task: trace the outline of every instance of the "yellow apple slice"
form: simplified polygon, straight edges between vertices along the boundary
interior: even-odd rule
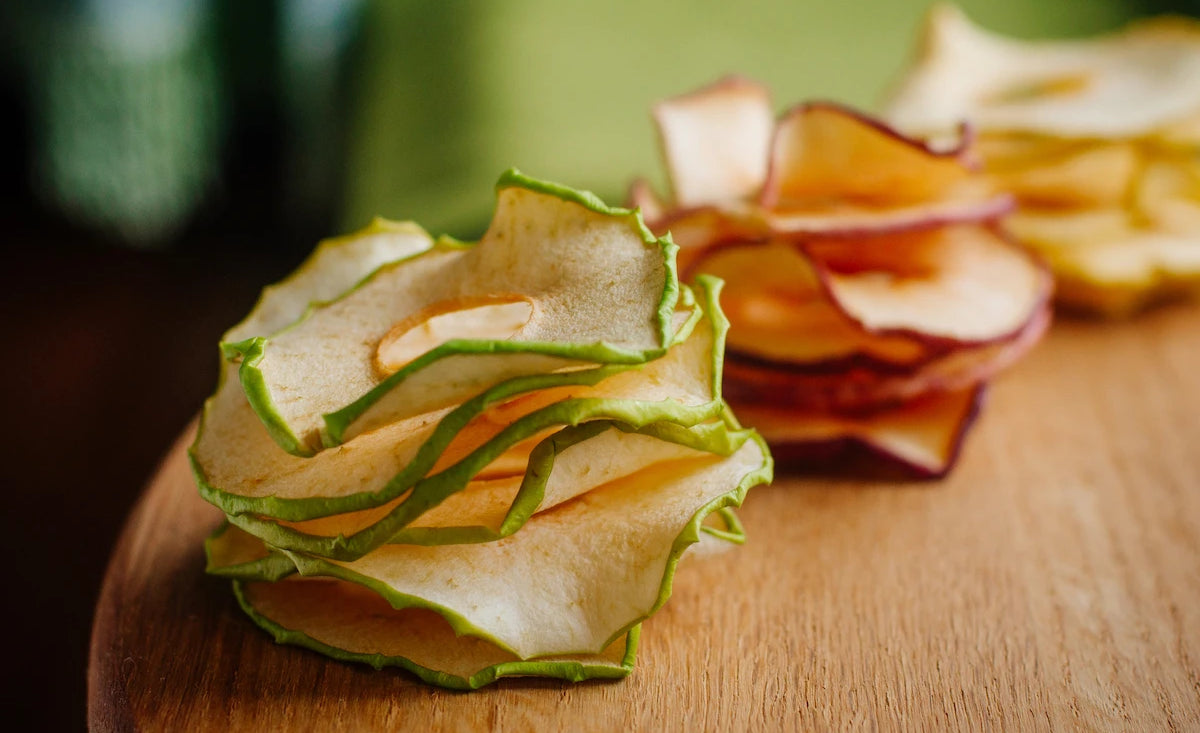
[[[884,113],[887,119],[911,134],[934,135],[949,133],[966,120],[983,132],[1026,132],[1073,138],[1115,138],[1144,135],[1193,118],[1200,110],[1200,24],[1179,17],[1139,21],[1117,32],[1092,38],[1057,40],[1022,40],[1000,36],[976,26],[957,8],[941,3],[930,12],[916,60],[900,82]]]

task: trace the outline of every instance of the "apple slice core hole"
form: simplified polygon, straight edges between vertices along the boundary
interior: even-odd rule
[[[422,355],[448,341],[458,339],[498,341],[511,339],[529,323],[535,312],[534,302],[518,294],[454,299],[437,303],[395,324],[380,341],[375,353],[374,366],[383,377],[392,374]]]

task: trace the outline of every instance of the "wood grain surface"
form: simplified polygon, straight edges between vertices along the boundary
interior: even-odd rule
[[[622,682],[577,684],[509,679],[474,693],[456,693],[423,686],[407,674],[335,662],[303,649],[279,646],[240,613],[225,581],[204,576],[201,541],[221,515],[197,497],[183,454],[190,435],[181,436],[133,514],[111,561],[95,617],[89,671],[89,718],[95,730],[513,730],[843,730],[847,729],[1054,730],[1200,730],[1200,308],[1182,304],[1116,325],[1062,320],[1039,347],[997,384],[953,474],[944,482],[899,484],[781,473],[774,485],[753,490],[741,514],[750,538],[743,549],[682,566],[671,602],[645,625],[637,670]]]

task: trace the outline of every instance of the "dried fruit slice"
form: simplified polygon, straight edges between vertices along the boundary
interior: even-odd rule
[[[1051,311],[1043,307],[1015,334],[1007,338],[974,346],[943,349],[924,361],[910,366],[889,365],[878,360],[850,358],[811,367],[765,362],[733,354],[725,361],[726,393],[739,412],[757,404],[777,405],[799,410],[823,412],[868,412],[884,407],[891,407],[933,393],[962,390],[984,382],[1009,366],[1036,344],[1050,323]]]
[[[991,168],[997,185],[1014,193],[1024,205],[1054,207],[1091,207],[1120,206],[1129,194],[1142,167],[1142,160],[1136,145],[1128,142],[1110,142],[1101,144],[1077,145],[1075,150],[1057,155],[1044,155],[1018,164],[1000,157],[992,158],[998,162]]]
[[[749,198],[758,192],[766,176],[769,148],[774,126],[774,118],[769,91],[762,85],[742,77],[727,77],[695,93],[666,100],[655,105],[653,109],[676,207],[687,208],[714,202]]]
[[[1008,227],[1016,237],[1034,248],[1049,262],[1057,277],[1056,296],[1063,303],[1085,310],[1115,316],[1128,315],[1153,302],[1200,289],[1200,246],[1196,235],[1180,235],[1140,226],[1126,210],[1112,208],[1070,212],[1024,209],[1009,218]]]
[[[1200,23],[1179,18],[1139,21],[1116,33],[1089,39],[1025,41],[1001,37],[976,27],[957,10],[941,6],[928,20],[926,47],[894,97],[887,117],[904,129],[926,134],[942,132],[967,119],[982,132],[980,149],[997,184],[1016,194],[1021,210],[1008,221],[1018,238],[1045,257],[1058,279],[1057,298],[1072,307],[1118,316],[1183,292],[1200,289],[1200,187],[1196,186],[1200,120]]]
[[[686,428],[672,423],[657,423],[637,429],[604,419],[557,431],[537,444],[519,475],[490,479],[464,478],[470,471],[456,470],[418,481],[410,493],[381,507],[295,523],[256,515],[229,515],[230,522],[279,548],[315,554],[339,560],[353,560],[386,543],[435,545],[494,541],[517,533],[534,514],[550,509],[598,487],[660,463],[716,455],[730,455],[749,438],[749,431],[731,430],[721,421]]]
[[[931,341],[945,341],[957,344],[977,344],[1006,339],[1022,330],[1038,311],[1046,307],[1052,286],[1048,273],[1019,248],[989,227],[959,225],[912,233],[857,239],[851,244],[827,240],[812,240],[803,245],[832,303],[870,333],[904,334]]]
[[[951,149],[937,150],[849,109],[828,103],[801,104],[782,118],[770,134],[771,104],[765,88],[743,79],[728,79],[697,91],[658,103],[655,112],[675,200],[668,206],[657,200],[644,182],[635,184],[630,196],[657,231],[669,229],[684,251],[698,238],[716,242],[736,235],[742,238],[884,231],[928,227],[947,222],[972,221],[999,216],[1011,208],[1011,198],[996,194],[974,170],[966,137]]]
[[[1095,38],[1028,42],[993,34],[971,23],[961,11],[950,5],[939,5],[928,16],[920,53],[888,104],[885,117],[907,132],[928,135],[954,131],[965,119],[982,131],[1027,132],[1063,137],[1106,138],[1144,135],[1162,127],[1191,120],[1200,110],[1200,24],[1180,18],[1139,21],[1120,31]]]
[[[228,343],[271,334],[296,320],[312,303],[329,300],[344,292],[383,264],[408,258],[431,248],[434,241],[422,228],[410,222],[395,222],[378,218],[365,228],[350,234],[322,241],[310,256],[287,278],[263,289],[261,296],[246,318],[224,334],[221,342]]]
[[[970,179],[973,165],[967,140],[945,151],[936,151],[921,141],[904,136],[880,122],[843,107],[825,103],[810,103],[796,107],[781,119],[775,131],[767,177],[758,202],[767,209],[794,210],[825,206],[847,207],[855,204],[873,206],[944,200]]]
[[[549,428],[608,418],[636,427],[667,421],[683,425],[697,424],[719,416],[725,407],[720,399],[720,372],[727,324],[718,307],[719,283],[702,280],[703,308],[688,293],[682,301],[692,304],[694,316],[683,322],[675,338],[682,340],[662,358],[645,365],[617,365],[587,370],[519,378],[497,385],[454,408],[400,421],[360,436],[341,447],[305,459],[279,451],[250,412],[235,385],[223,384],[207,406],[199,437],[190,454],[201,495],[230,514],[261,514],[277,519],[300,520],[377,507],[398,498],[436,468],[439,479],[422,484],[431,496],[455,491],[514,446]],[[416,500],[405,512],[405,522],[418,515]]]
[[[301,575],[337,578],[369,588],[397,608],[415,607],[433,610],[445,618],[456,632],[484,639],[524,659],[576,652],[598,653],[661,606],[669,596],[674,571],[683,552],[703,536],[703,519],[721,508],[740,504],[749,488],[770,478],[771,462],[764,445],[754,436],[729,457],[709,457],[659,464],[596,489],[531,518],[520,531],[501,541],[459,545],[386,545],[353,562],[337,562],[298,553],[287,553]],[[216,539],[220,542],[237,531],[229,530]]]
[[[606,363],[641,363],[662,355],[672,338],[672,316],[678,298],[671,244],[654,239],[635,212],[609,208],[592,196],[509,173],[499,181],[497,212],[488,231],[477,245],[443,242],[419,256],[385,266],[335,301],[314,306],[301,320],[274,335],[224,346],[228,357],[241,360],[239,375],[250,403],[281,448],[303,456],[395,421],[454,404],[510,378]],[[432,348],[429,333],[408,334],[440,316],[442,321],[433,331],[454,337]]]
[[[853,238],[813,239],[797,244],[778,241],[719,244],[707,248],[690,267],[725,278],[726,308],[735,327],[731,333],[730,352],[753,361],[817,368],[825,375],[845,367],[875,364],[884,372],[910,371],[929,361],[944,359],[948,350],[983,352],[989,343],[1019,340],[1039,312],[1047,309],[1052,285],[1046,270],[992,228],[961,225],[921,231]]]
[[[381,465],[354,452],[361,442],[382,431],[361,436],[345,446],[350,452],[327,451],[311,459],[291,458],[295,461],[320,462],[330,486],[320,503],[302,499],[294,504],[272,495],[254,503],[259,513],[230,514],[231,521],[274,545],[347,560],[357,557],[394,538],[417,519],[465,488],[491,463],[512,448],[550,428],[605,421],[605,425],[619,424],[623,430],[642,431],[658,439],[632,466],[662,459],[680,451],[675,444],[712,453],[728,453],[745,440],[745,435],[702,423],[722,417],[727,410],[719,392],[725,323],[716,301],[720,285],[705,277],[699,281],[705,295],[706,316],[688,338],[671,349],[666,356],[635,370],[623,370],[587,389],[546,391],[519,408],[507,407],[501,422],[491,424],[492,435],[468,440],[470,448],[450,465],[430,473],[434,458],[445,454],[441,446],[461,435],[460,422],[446,416],[422,446],[418,455],[389,480],[386,474],[370,479],[378,489],[364,493],[358,483],[336,484],[342,471],[355,475]],[[461,532],[484,539],[513,532],[540,504],[556,451],[550,448],[534,452],[541,462],[530,462],[521,481],[508,481],[512,505],[500,527],[411,531],[430,542],[434,535],[448,535],[439,541],[458,541]],[[340,514],[366,508],[371,510],[322,522],[295,524],[281,520]],[[592,452],[583,449],[571,461],[579,461],[583,475],[604,473],[589,466]],[[279,511],[261,512],[266,508],[312,511],[307,517],[283,516]],[[614,436],[625,448],[639,441],[634,435]],[[355,493],[337,497],[334,485],[346,486]],[[306,474],[304,480],[321,486],[322,475]],[[478,412],[469,402],[455,411]],[[593,433],[581,431],[574,436],[592,437]],[[222,508],[232,503],[223,496]]]
[[[367,664],[379,669],[389,665],[409,670],[427,683],[454,689],[478,689],[504,677],[530,676],[555,678],[576,682],[589,679],[615,679],[627,676],[634,667],[640,625],[630,629],[597,654],[565,654],[525,660],[486,641],[458,634],[446,620],[433,611],[417,608],[393,609],[383,597],[353,583],[329,579],[291,579],[275,583],[234,581],[234,591],[240,605],[255,623],[272,634],[276,642],[305,647],[336,659]]]
[[[928,357],[925,345],[904,335],[893,336],[870,333],[826,297],[811,259],[801,246],[781,240],[758,242],[741,240],[711,245],[699,253],[685,274],[702,271],[723,279],[722,306],[730,321],[737,324],[728,337],[729,352],[767,361],[794,364],[824,364],[861,356],[894,364],[912,364]]]
[[[825,412],[800,412],[761,404],[744,406],[739,411],[742,417],[754,425],[774,448],[777,460],[787,463],[801,462],[811,465],[818,462],[861,467],[858,461],[865,457],[901,467],[919,477],[934,478],[943,476],[956,461],[964,436],[977,414],[983,400],[983,387],[977,386],[964,390],[933,394],[897,406],[860,415]]]

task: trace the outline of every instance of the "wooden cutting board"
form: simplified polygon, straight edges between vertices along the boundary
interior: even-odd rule
[[[622,682],[578,684],[510,679],[469,695],[426,687],[404,672],[371,670],[275,643],[240,613],[225,582],[202,575],[201,541],[221,515],[197,497],[184,455],[190,430],[171,451],[131,517],[112,558],[96,612],[89,669],[89,717],[93,729],[201,730],[526,730],[791,729],[1200,729],[1200,307],[1174,306],[1116,325],[1062,320],[1038,348],[997,384],[951,478],[933,483],[887,483],[781,474],[774,485],[753,490],[741,514],[750,539],[744,548],[681,567],[673,598],[644,628],[637,669]]]

